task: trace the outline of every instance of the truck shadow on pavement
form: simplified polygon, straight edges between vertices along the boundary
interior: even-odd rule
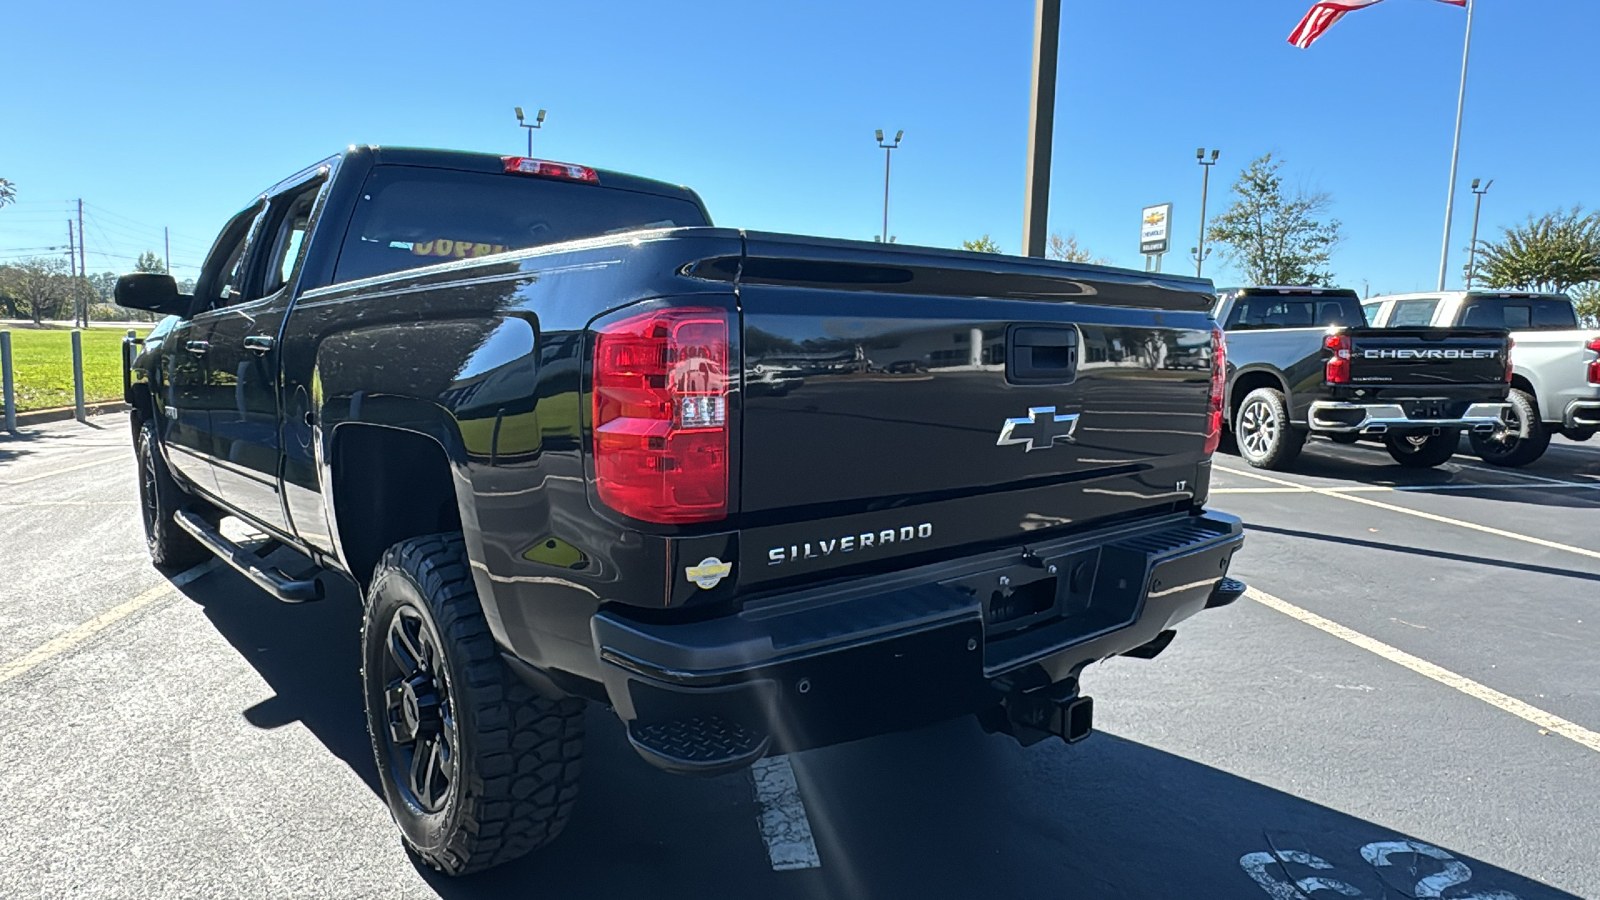
[[[1573,900],[1570,894],[1365,820],[1146,745],[1101,732],[1073,747],[1051,742],[1024,749],[1007,738],[984,735],[970,719],[797,755],[792,759],[822,867],[773,872],[758,827],[759,812],[747,774],[701,780],[666,775],[645,764],[628,746],[616,721],[603,710],[593,710],[579,804],[563,836],[543,851],[484,873],[456,879],[418,867],[430,889],[448,898],[523,896],[559,897],[988,897],[1093,898],[1305,896],[1336,879],[1351,888],[1343,896],[1372,898],[1418,896],[1417,881],[1436,876],[1469,879],[1478,896],[1507,900]],[[363,717],[359,677],[359,608],[353,589],[339,584],[321,604],[279,605],[228,571],[184,587],[221,635],[256,669],[276,695],[241,712],[256,727],[275,728],[297,720],[373,789],[373,804],[382,804]]]
[[[1246,531],[1256,531],[1290,537],[1329,542],[1381,551],[1415,555],[1434,560],[1444,560],[1516,570],[1532,573],[1600,582],[1600,574],[1541,565],[1488,558],[1479,555],[1455,553],[1446,551],[1400,545],[1395,543],[1365,540],[1322,533],[1269,526],[1247,522]]]

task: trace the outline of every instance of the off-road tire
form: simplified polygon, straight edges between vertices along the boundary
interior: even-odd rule
[[[384,795],[408,849],[428,865],[453,876],[478,871],[515,859],[553,840],[563,830],[577,794],[584,729],[584,701],[575,698],[551,699],[540,694],[510,671],[488,629],[472,580],[461,535],[443,534],[405,540],[388,549],[375,569],[367,597],[362,636],[363,678],[368,724]],[[432,813],[416,802],[406,773],[396,768],[407,751],[390,733],[390,687],[383,674],[390,656],[391,626],[405,609],[404,621],[427,627],[439,659],[424,668],[439,673],[441,704],[452,724],[455,746],[450,754],[458,768]]]
[[[139,499],[148,552],[154,564],[163,568],[182,569],[202,562],[211,556],[209,551],[174,521],[174,514],[191,502],[189,497],[175,482],[161,452],[153,423],[147,420],[141,426],[135,438],[135,452],[138,469]]]
[[[1303,448],[1309,433],[1306,429],[1296,427],[1291,423],[1286,401],[1282,392],[1274,388],[1256,388],[1245,397],[1234,417],[1233,433],[1240,457],[1253,467],[1274,470],[1286,469],[1297,459]]]
[[[1415,468],[1433,468],[1446,462],[1456,453],[1459,446],[1460,434],[1459,430],[1449,430],[1437,435],[1430,435],[1418,442],[1413,437],[1393,433],[1385,434],[1385,445],[1392,458],[1400,465]]]
[[[1470,441],[1474,452],[1484,461],[1500,467],[1521,467],[1532,463],[1544,455],[1552,435],[1540,417],[1535,397],[1524,391],[1512,388],[1507,399],[1512,408],[1511,413],[1515,420],[1511,428],[1485,435],[1471,434]],[[1520,434],[1525,427],[1527,434]]]

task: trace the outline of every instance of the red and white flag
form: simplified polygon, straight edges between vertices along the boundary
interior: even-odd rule
[[[1289,37],[1288,42],[1299,48],[1308,48],[1334,24],[1348,12],[1374,5],[1383,0],[1326,0],[1315,3]],[[1437,0],[1441,2],[1465,8],[1468,0]]]

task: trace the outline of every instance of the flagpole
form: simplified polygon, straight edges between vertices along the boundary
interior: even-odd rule
[[[1467,20],[1457,114],[1452,157],[1438,284],[1438,291],[1445,291],[1447,277],[1453,214],[1453,207],[1458,170],[1464,103],[1471,43],[1474,0],[1466,0]]]

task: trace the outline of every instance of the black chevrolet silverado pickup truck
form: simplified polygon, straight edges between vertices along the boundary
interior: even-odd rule
[[[712,228],[699,197],[687,189],[561,162],[440,151],[355,147],[269,188],[224,227],[190,296],[163,275],[127,275],[117,286],[118,303],[170,314],[126,356],[144,521],[154,561],[179,567],[216,554],[283,601],[319,599],[327,577],[348,577],[364,598],[363,675],[368,724],[385,796],[408,847],[434,867],[458,874],[506,861],[555,837],[574,803],[587,701],[613,709],[642,757],[671,773],[727,773],[769,754],[818,747],[964,715],[1025,742],[1090,733],[1093,706],[1077,685],[1085,665],[1117,655],[1151,658],[1168,646],[1181,619],[1236,600],[1245,586],[1224,576],[1243,539],[1239,519],[1203,509],[1221,424],[1222,358],[1207,282],[1039,260]],[[1181,372],[1159,363],[1200,344],[1212,366]]]
[[[1323,434],[1342,444],[1368,438],[1382,440],[1394,460],[1404,466],[1434,467],[1451,458],[1464,430],[1487,434],[1503,427],[1511,378],[1510,339],[1504,328],[1368,328],[1360,300],[1353,291],[1307,287],[1249,287],[1218,290],[1215,314],[1225,333],[1227,358],[1226,418],[1234,445],[1244,461],[1258,468],[1285,469],[1297,459],[1310,433]]]

